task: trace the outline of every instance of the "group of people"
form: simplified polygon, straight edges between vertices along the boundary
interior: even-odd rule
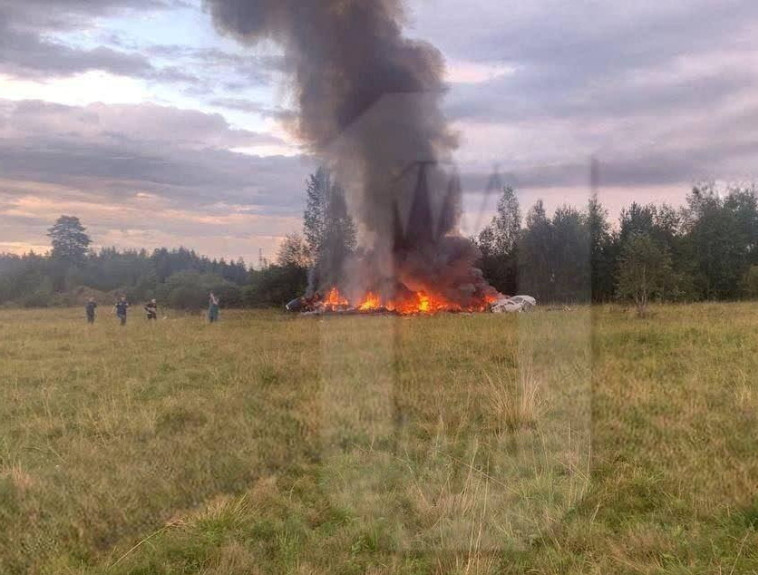
[[[125,296],[121,296],[114,306],[117,318],[122,326],[126,325],[128,309],[131,307]],[[220,304],[219,299],[212,291],[209,296],[208,319],[210,323],[215,323],[219,318]],[[156,299],[152,299],[144,305],[144,310],[148,321],[154,320],[158,320],[158,307]],[[85,306],[87,322],[91,324],[95,323],[96,310],[98,305],[95,299],[90,297]]]

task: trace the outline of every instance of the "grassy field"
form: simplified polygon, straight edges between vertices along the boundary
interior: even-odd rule
[[[433,317],[292,317],[273,312],[225,312],[221,324],[207,325],[200,316],[175,315],[150,326],[138,313],[122,329],[109,314],[87,327],[80,310],[0,311],[0,574],[226,574],[623,573],[726,574],[758,573],[758,304],[724,304],[656,308],[644,321],[614,308],[510,315],[444,315]]]

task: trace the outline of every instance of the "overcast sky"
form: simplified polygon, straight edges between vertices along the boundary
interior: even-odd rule
[[[283,235],[299,229],[304,202],[304,181],[315,165],[285,128],[293,112],[280,55],[274,46],[247,48],[217,34],[198,0],[0,0],[0,251],[47,250],[45,231],[60,213],[80,216],[98,246],[137,247],[188,246],[210,256],[256,260],[259,249],[271,257]],[[703,180],[738,182],[756,179],[758,146],[758,3],[753,0],[572,0],[414,0],[408,3],[407,34],[434,43],[447,58],[449,91],[444,106],[462,141],[455,157],[466,189],[464,232],[469,234],[488,219],[495,197],[483,202],[485,183],[495,167],[517,188],[525,208],[541,197],[551,209],[565,202],[583,204],[588,194],[589,157],[599,158],[601,199],[614,215],[631,200],[681,202],[693,183]]]

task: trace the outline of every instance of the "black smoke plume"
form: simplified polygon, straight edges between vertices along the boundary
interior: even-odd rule
[[[444,61],[439,51],[429,44],[404,38],[402,31],[404,13],[402,0],[205,0],[217,27],[250,45],[269,40],[283,47],[298,106],[297,134],[310,150],[331,168],[348,194],[348,203],[357,220],[362,248],[357,259],[346,267],[343,287],[354,296],[371,289],[389,299],[397,290],[434,292],[465,305],[491,291],[474,265],[478,255],[475,245],[455,233],[459,217],[460,190],[454,174],[443,166],[450,162],[456,141],[441,110],[440,101],[444,93]]]

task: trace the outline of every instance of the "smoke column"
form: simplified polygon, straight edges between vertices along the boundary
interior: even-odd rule
[[[353,294],[373,288],[389,298],[395,289],[430,290],[463,304],[491,289],[473,266],[478,254],[472,243],[456,235],[460,191],[455,178],[441,166],[450,161],[456,142],[439,105],[444,92],[444,61],[439,51],[429,44],[403,38],[402,29],[404,12],[402,0],[205,0],[218,29],[248,44],[271,40],[284,48],[287,71],[291,74],[299,112],[296,131],[306,146],[332,169],[348,194],[348,202],[356,219],[364,250],[346,271]]]

